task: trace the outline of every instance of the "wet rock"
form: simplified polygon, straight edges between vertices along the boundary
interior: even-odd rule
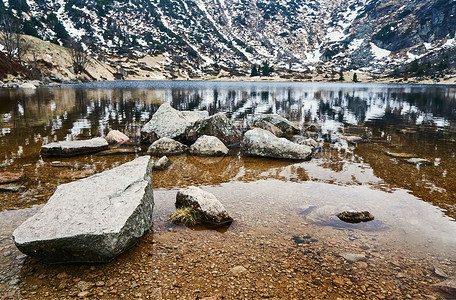
[[[279,115],[275,114],[263,114],[261,115],[255,116],[252,122],[252,126],[254,126],[258,127],[263,126],[262,124],[267,124],[267,123],[271,124],[280,130],[285,134],[289,135],[297,133],[301,130],[292,123],[288,120]],[[260,124],[260,125],[261,126],[257,126],[256,124]]]
[[[91,262],[105,262],[109,261],[130,247],[145,233],[150,230],[154,202],[152,187],[152,165],[149,156],[143,156],[113,169],[105,171],[85,179],[58,186],[56,191],[43,208],[17,228],[13,233],[13,238],[17,247],[24,253],[48,263]]]
[[[143,142],[151,143],[163,137],[167,137],[173,139],[181,137],[189,127],[202,118],[208,116],[208,111],[196,112],[181,112],[171,107],[168,103],[163,103],[154,114],[149,122],[144,125],[141,130],[141,138]]]
[[[188,151],[189,147],[181,143],[170,138],[164,137],[163,137],[152,143],[152,144],[148,149],[148,154],[155,155],[177,155],[182,154]]]
[[[291,137],[290,140],[291,141],[300,145],[303,145],[311,147],[315,149],[321,148],[321,145],[316,140],[302,136],[298,135],[295,135]]]
[[[129,139],[129,137],[123,133],[117,130],[111,130],[106,137],[106,141],[110,144],[116,144],[128,141]]]
[[[433,266],[434,272],[437,276],[444,278],[448,278],[449,276],[441,269],[435,266]]]
[[[115,149],[111,149],[99,152],[94,155],[99,156],[103,156],[120,155],[129,155],[138,153],[139,152],[134,149],[130,149],[116,148]]]
[[[370,212],[366,211],[344,211],[337,214],[337,217],[341,220],[345,222],[351,223],[355,223],[366,222],[374,220],[374,217]]]
[[[195,143],[191,145],[190,149],[190,153],[194,155],[205,156],[222,156],[227,154],[229,150],[223,143],[221,140],[214,136],[204,135],[197,139]]]
[[[276,126],[269,122],[265,120],[261,119],[262,120],[255,120],[253,123],[251,127],[254,127],[263,129],[268,131],[272,133],[276,136],[278,137],[282,137],[284,134],[285,133]]]
[[[230,273],[236,276],[238,276],[239,275],[247,272],[247,269],[245,267],[241,266],[237,266],[235,267],[234,267],[230,269]]]
[[[1,172],[0,175],[0,184],[12,183],[16,182],[21,181],[24,179],[25,179],[25,175],[22,173],[3,172]]]
[[[311,124],[309,124],[304,127],[304,130],[308,132],[317,132],[321,129],[320,128],[319,124],[313,123]]]
[[[219,200],[212,194],[206,191],[204,191],[196,187],[188,187],[178,192],[176,198],[176,202],[175,204],[176,208],[188,207],[193,209],[197,213],[200,218],[202,223],[205,223],[214,226],[222,226],[230,224],[233,220]]]
[[[71,141],[65,141],[55,142],[42,146],[40,154],[46,157],[67,157],[79,155],[83,154],[94,153],[109,149],[108,148],[108,142],[104,138],[98,137],[89,140]]]
[[[159,159],[155,161],[154,162],[153,166],[153,170],[158,171],[164,170],[168,168],[171,164],[171,161],[167,158],[169,157],[164,156]]]
[[[19,88],[24,89],[36,89],[36,86],[34,84],[27,82],[25,83],[24,83],[20,85],[19,84]]]
[[[95,284],[90,282],[83,281],[79,281],[77,284],[78,289],[82,292],[90,290]]]
[[[407,163],[411,164],[420,165],[430,165],[431,163],[432,162],[426,159],[418,158],[411,158],[407,160]]]
[[[224,113],[219,113],[209,117],[199,120],[192,126],[187,129],[185,136],[186,140],[190,143],[194,142],[203,135],[214,136],[221,140],[225,145],[230,145],[239,143],[241,139],[242,134],[231,122]]]
[[[395,158],[413,158],[416,156],[413,154],[405,153],[401,153],[389,152],[390,151],[386,152],[387,155]]]
[[[242,152],[247,155],[255,156],[276,158],[295,159],[301,160],[309,158],[312,153],[312,148],[308,146],[296,144],[284,138],[278,138],[268,131],[259,128],[255,128],[246,132],[242,142]]]
[[[349,253],[344,253],[340,254],[343,258],[350,262],[356,262],[361,261],[366,259],[366,258],[363,254]]]
[[[25,187],[21,184],[15,183],[11,183],[13,184],[0,184],[0,192],[10,192],[14,193],[19,192],[25,189]]]
[[[356,136],[344,136],[340,137],[340,140],[346,141],[348,144],[355,145],[359,143],[364,141],[362,137]]]
[[[431,285],[431,288],[436,291],[443,293],[448,296],[450,297],[450,299],[456,298],[456,277],[454,277],[446,280],[442,282]]]

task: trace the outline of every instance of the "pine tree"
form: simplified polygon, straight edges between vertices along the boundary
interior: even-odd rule
[[[344,81],[345,79],[344,80],[344,75],[342,69],[341,69],[339,73],[339,81]]]
[[[257,67],[257,65],[255,64],[253,64],[251,71],[250,77],[258,76],[259,74]]]
[[[358,82],[358,78],[357,73],[354,73],[353,76],[353,82]]]

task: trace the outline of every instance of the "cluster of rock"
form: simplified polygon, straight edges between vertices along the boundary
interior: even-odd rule
[[[23,81],[17,80],[4,83],[0,80],[0,88],[13,89],[35,89],[39,87],[58,87],[62,84],[79,84],[83,82],[78,79],[65,80],[56,75],[51,74],[49,77],[45,77],[42,81],[30,81],[32,80]]]
[[[167,103],[161,105],[151,119],[141,130],[141,138],[144,143],[152,143],[148,150],[150,155],[176,155],[188,152],[193,155],[208,156],[222,156],[228,153],[228,147],[240,145],[242,153],[246,155],[275,158],[296,159],[301,160],[308,159],[318,144],[315,140],[309,139],[299,140],[298,136],[294,137],[297,143],[282,136],[291,136],[300,132],[299,128],[286,119],[276,114],[260,115],[254,118],[250,124],[251,129],[244,134],[221,112],[210,117],[207,112],[179,111],[173,108]]]

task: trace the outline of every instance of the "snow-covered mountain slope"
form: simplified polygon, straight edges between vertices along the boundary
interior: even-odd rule
[[[80,41],[94,54],[163,53],[173,66],[189,65],[196,75],[207,74],[221,67],[232,72],[248,72],[252,64],[268,60],[277,68],[300,70],[321,64],[334,68],[359,69],[367,71],[392,71],[425,56],[440,57],[456,47],[455,37],[456,27],[456,0],[224,0],[1,0],[0,11],[4,13],[9,12],[22,19],[26,33],[63,44],[71,38]]]

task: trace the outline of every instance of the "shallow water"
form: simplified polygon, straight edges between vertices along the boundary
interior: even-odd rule
[[[183,82],[116,82],[90,84],[32,91],[0,90],[0,171],[24,172],[27,178],[23,192],[0,194],[0,293],[17,298],[72,297],[84,292],[77,285],[79,281],[104,283],[89,289],[89,296],[102,298],[133,297],[193,298],[221,294],[231,298],[338,298],[392,298],[423,297],[434,292],[428,289],[429,285],[442,280],[434,272],[435,265],[450,275],[455,274],[456,228],[456,88],[444,86],[425,86],[341,84]],[[11,231],[47,201],[58,184],[76,180],[129,161],[144,153],[145,146],[131,146],[139,152],[133,155],[107,156],[90,155],[63,159],[46,159],[39,156],[40,145],[53,141],[80,139],[106,135],[110,129],[118,129],[132,136],[138,136],[140,129],[162,102],[168,102],[178,109],[207,109],[211,114],[222,111],[243,128],[254,113],[279,113],[301,126],[315,121],[321,128],[318,138],[325,146],[310,161],[300,162],[241,157],[235,148],[224,158],[203,158],[184,155],[171,158],[173,164],[168,170],[154,173],[155,208],[153,232],[142,239],[138,245],[109,264],[92,266],[47,266],[21,255],[10,240]],[[190,229],[164,221],[172,213],[177,189],[194,184],[215,194],[236,221],[224,232]],[[349,225],[338,220],[335,213],[347,209],[369,210],[375,217],[375,221]],[[406,153],[430,160],[430,165],[413,165],[386,153]],[[369,142],[351,146],[338,138],[344,135],[356,135],[368,138]],[[364,254],[366,263],[349,263],[340,256],[345,252]],[[231,268],[243,265],[247,272],[233,276]]]

